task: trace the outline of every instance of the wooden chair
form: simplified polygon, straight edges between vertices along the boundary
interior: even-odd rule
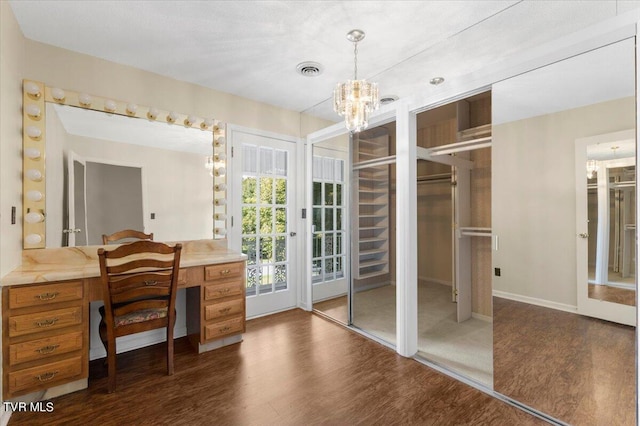
[[[124,239],[148,240],[153,241],[153,233],[147,234],[140,231],[132,230],[128,229],[126,230],[119,231],[109,235],[103,234],[102,236],[103,244],[106,245],[113,242]]]
[[[100,336],[107,352],[108,376],[108,393],[114,392],[116,387],[116,338],[122,336],[159,328],[166,328],[167,342],[167,375],[173,375],[173,355],[174,351],[173,332],[175,321],[175,303],[180,257],[182,245],[178,244],[172,247],[162,243],[149,241],[136,241],[108,251],[103,248],[98,249],[98,253],[103,290],[104,306],[99,309],[102,318],[99,327]]]

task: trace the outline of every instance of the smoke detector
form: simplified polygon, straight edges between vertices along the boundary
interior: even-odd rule
[[[381,96],[380,101],[379,101],[381,105],[384,105],[392,103],[398,100],[400,98],[396,95],[383,95],[385,96]]]

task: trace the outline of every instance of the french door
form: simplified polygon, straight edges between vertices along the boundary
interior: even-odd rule
[[[230,135],[233,149],[232,206],[233,223],[230,234],[230,247],[239,249],[247,255],[246,296],[247,317],[253,317],[275,312],[296,306],[297,253],[296,222],[296,143],[275,137],[269,137],[236,130]]]

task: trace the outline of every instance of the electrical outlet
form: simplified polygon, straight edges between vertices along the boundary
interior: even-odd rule
[[[501,268],[494,268],[494,275],[497,276],[501,276]]]

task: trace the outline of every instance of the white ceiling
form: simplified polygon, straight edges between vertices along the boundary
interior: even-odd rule
[[[366,32],[366,39],[359,44],[359,77],[379,82],[381,94],[405,97],[439,88],[428,84],[432,77],[441,76],[446,79],[443,85],[451,84],[469,74],[475,74],[512,54],[552,40],[639,7],[638,0],[474,1],[274,1],[50,1],[12,0],[10,4],[25,36],[31,39],[266,103],[335,121],[339,119],[332,109],[331,97],[334,85],[353,76],[353,45],[344,37],[349,30],[359,28]],[[324,65],[324,71],[319,77],[305,77],[296,73],[296,65],[304,61],[315,61]]]

